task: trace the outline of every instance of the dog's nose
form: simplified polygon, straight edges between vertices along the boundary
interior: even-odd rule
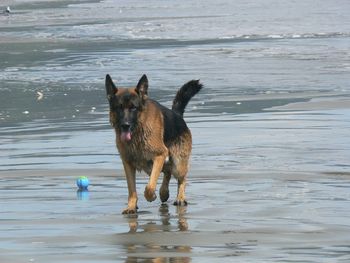
[[[121,124],[121,126],[122,130],[126,131],[130,129],[130,124],[128,122]]]

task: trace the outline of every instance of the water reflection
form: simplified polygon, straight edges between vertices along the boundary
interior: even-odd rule
[[[88,201],[90,196],[89,195],[89,191],[86,189],[78,189],[77,192],[77,199],[80,200],[84,201]]]
[[[126,263],[150,262],[155,263],[163,263],[167,262],[182,263],[186,263],[191,262],[190,254],[192,249],[191,247],[183,244],[184,242],[178,241],[180,231],[181,232],[185,232],[189,230],[187,220],[185,216],[186,214],[186,207],[176,207],[176,213],[171,215],[168,204],[162,204],[159,209],[160,218],[159,223],[152,221],[143,221],[140,215],[132,215],[127,217],[130,230],[129,229],[129,234],[133,235],[134,234],[139,236],[134,243],[126,244],[127,255]],[[177,235],[176,241],[172,239],[172,234]],[[149,234],[154,234],[153,238]],[[186,237],[182,237],[184,241]]]

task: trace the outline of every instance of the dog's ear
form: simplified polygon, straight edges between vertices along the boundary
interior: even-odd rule
[[[109,74],[107,74],[105,80],[105,84],[107,95],[107,99],[110,101],[115,95],[115,94],[117,91],[118,90]]]
[[[142,98],[146,98],[148,94],[148,80],[146,75],[144,74],[140,79],[136,87],[136,91]]]

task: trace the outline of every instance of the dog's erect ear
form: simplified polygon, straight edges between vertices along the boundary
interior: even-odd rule
[[[109,74],[107,74],[105,80],[105,85],[107,94],[107,98],[109,101],[114,97],[116,92],[117,92],[117,88],[113,82],[113,81]]]
[[[148,80],[146,75],[144,74],[140,79],[136,87],[136,92],[143,98],[147,97],[148,93]]]

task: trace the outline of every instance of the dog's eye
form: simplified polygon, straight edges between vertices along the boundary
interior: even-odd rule
[[[132,111],[136,111],[137,109],[134,105],[130,107],[129,110]]]

